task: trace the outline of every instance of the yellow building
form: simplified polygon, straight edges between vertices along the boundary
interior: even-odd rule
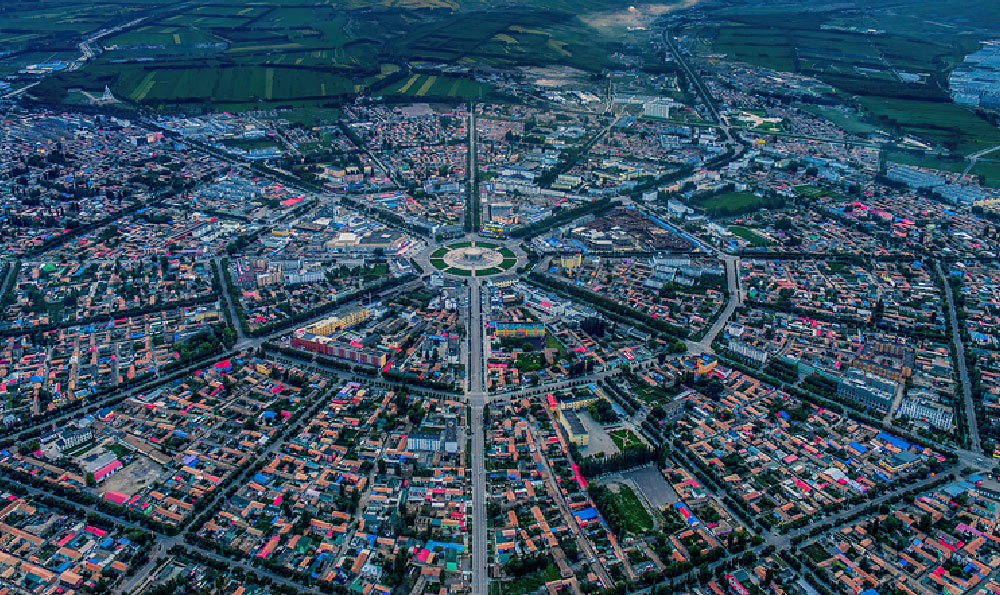
[[[589,433],[579,418],[573,410],[563,410],[560,420],[566,432],[568,440],[572,443],[578,446],[586,446],[589,442]]]
[[[353,326],[369,318],[371,312],[366,308],[362,308],[345,314],[332,316],[317,323],[308,330],[315,335],[325,336],[329,336],[337,332]]]
[[[545,336],[546,330],[544,324],[540,323],[497,322],[495,325],[495,333],[497,337],[504,338],[541,338]]]
[[[582,255],[580,254],[569,256],[562,256],[559,260],[559,266],[565,268],[577,268],[581,266],[582,260]]]

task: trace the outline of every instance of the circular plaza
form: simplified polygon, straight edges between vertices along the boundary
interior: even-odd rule
[[[507,247],[490,242],[478,241],[465,241],[439,247],[429,256],[430,264],[437,270],[455,276],[470,276],[481,277],[499,274],[510,270],[515,267],[518,261],[516,254]]]

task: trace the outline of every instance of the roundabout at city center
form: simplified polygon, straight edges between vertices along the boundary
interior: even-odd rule
[[[490,242],[478,240],[459,242],[439,247],[430,255],[429,260],[432,267],[447,274],[458,276],[470,276],[481,277],[499,274],[511,270],[517,265],[518,259],[516,254],[510,249],[505,246]]]

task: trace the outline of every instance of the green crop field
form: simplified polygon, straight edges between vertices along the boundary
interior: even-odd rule
[[[954,172],[961,172],[967,167],[968,163],[965,159],[950,158],[942,156],[927,154],[928,155],[905,151],[889,151],[883,154],[883,157],[886,162],[893,162],[902,164]]]
[[[887,125],[903,134],[912,134],[933,143],[942,145],[963,155],[971,153],[1000,144],[1000,130],[982,118],[966,109],[952,103],[908,100],[888,98],[864,97],[859,100],[873,116],[878,123]]]
[[[993,161],[979,160],[970,173],[974,175],[978,175],[983,176],[986,185],[995,188],[1000,187],[1000,161]]]
[[[475,98],[486,94],[491,90],[489,86],[467,78],[438,76],[422,74],[414,74],[387,87],[380,91],[382,95],[407,95],[415,97],[436,97]]]
[[[354,92],[354,83],[346,77],[332,73],[317,72],[305,77],[293,69],[282,69],[251,66],[238,66],[214,69],[196,68],[160,68],[156,66],[128,64],[117,68],[108,67],[94,72],[108,72],[106,80],[116,94],[138,103],[152,104],[189,103],[193,101],[210,101],[218,104],[295,101],[301,99],[319,99]]]
[[[918,12],[933,13],[939,30],[933,35],[920,34],[928,25],[879,6],[872,6],[865,16],[840,16],[834,11],[819,13],[794,11],[784,8],[752,10],[727,14],[724,25],[704,29],[714,51],[724,52],[732,58],[776,70],[794,72],[816,77],[835,88],[844,100],[862,109],[861,119],[844,110],[804,106],[806,110],[826,118],[849,132],[867,134],[883,127],[899,135],[911,135],[964,156],[1000,142],[1000,130],[972,112],[949,102],[946,77],[952,66],[962,61],[965,54],[975,49],[981,36],[957,26],[957,22],[974,23],[967,15],[975,14],[986,30],[986,24],[1000,19],[1000,10],[960,6],[948,9],[918,0],[909,0]],[[902,71],[921,75],[922,83],[903,82],[896,74]],[[885,30],[877,34],[863,33],[868,28]]]
[[[119,5],[82,2],[71,9],[53,0],[37,0],[24,10],[6,11],[0,18],[0,41],[11,44],[78,35],[107,25],[108,15],[115,14],[116,24],[127,12],[154,9],[140,26],[124,30],[105,40],[119,48],[105,53],[79,71],[60,73],[48,78],[31,92],[36,99],[55,103],[64,100],[71,89],[99,92],[106,84],[125,101],[163,109],[196,113],[207,110],[252,108],[265,104],[302,109],[336,109],[355,92],[365,91],[374,96],[398,96],[456,102],[494,95],[494,88],[464,75],[404,72],[407,63],[445,62],[461,66],[534,66],[565,65],[596,72],[608,64],[607,40],[580,17],[585,11],[618,6],[609,0],[528,2],[517,0],[499,9],[484,0],[347,0],[341,3],[306,5],[285,0],[263,3],[230,0],[217,3],[195,2],[167,12],[167,0],[139,0],[136,8],[122,10]],[[219,46],[195,47],[202,42],[216,42]]]
[[[850,115],[844,109],[828,108],[825,109],[818,106],[808,105],[800,105],[799,108],[803,110],[825,118],[847,132],[864,135],[877,131],[877,127],[863,120],[860,115],[856,116]]]
[[[720,30],[714,44],[715,51],[726,53],[732,58],[767,68],[783,71],[794,71],[795,67],[793,49],[787,39],[779,33],[752,29],[744,27],[727,27]]]
[[[151,27],[142,27],[107,39],[106,44],[110,46],[117,45],[160,44],[165,46],[220,41],[219,39],[209,33],[200,30],[181,27],[171,27],[155,26]]]

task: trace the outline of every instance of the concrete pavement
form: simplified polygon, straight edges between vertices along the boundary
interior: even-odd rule
[[[949,315],[955,352],[954,356],[958,367],[960,384],[962,389],[971,450],[978,454],[982,453],[981,442],[970,382],[967,369],[961,332],[953,299],[951,288],[943,271],[939,261],[935,261],[936,272],[943,282],[945,296],[949,310]]]
[[[470,430],[472,437],[471,446],[472,508],[472,594],[477,595],[486,595],[488,591],[488,576],[487,525],[486,504],[484,424],[484,408],[487,403],[484,381],[485,360],[483,350],[482,295],[479,279],[471,278],[468,309],[469,315],[469,331],[467,335],[469,344],[468,381],[468,390],[467,394],[472,413]]]
[[[726,272],[729,298],[723,311],[715,321],[705,336],[697,342],[687,342],[689,353],[697,355],[714,352],[712,345],[716,338],[728,322],[736,308],[742,305],[742,292],[740,287],[739,268],[740,257],[721,254],[719,259],[723,260]]]

